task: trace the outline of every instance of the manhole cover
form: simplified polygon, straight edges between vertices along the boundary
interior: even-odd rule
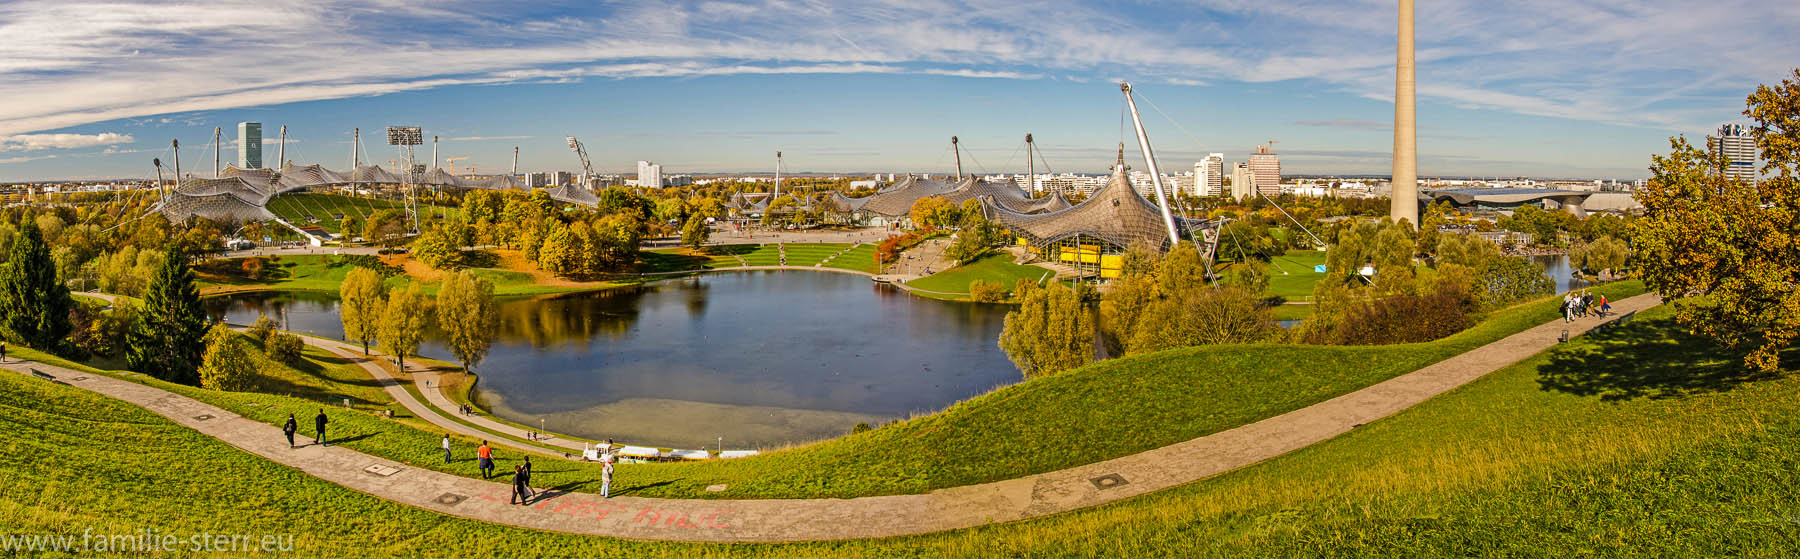
[[[445,493],[436,498],[435,502],[442,505],[450,506],[454,506],[462,502],[467,499],[467,496],[453,493]]]
[[[200,421],[204,421],[209,420],[214,418],[214,416],[209,414],[202,414],[204,415],[194,416],[193,419]]]
[[[384,477],[391,476],[399,472],[399,468],[391,466],[377,464],[366,467],[364,471],[376,475]]]
[[[1089,479],[1097,489],[1104,490],[1130,483],[1119,474],[1115,473]]]

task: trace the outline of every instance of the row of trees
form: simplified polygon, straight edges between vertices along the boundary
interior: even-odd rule
[[[346,339],[362,344],[366,355],[372,343],[398,360],[403,369],[405,357],[415,354],[425,335],[429,318],[435,315],[439,331],[465,370],[470,370],[484,359],[490,349],[498,324],[498,303],[494,296],[492,283],[466,269],[447,276],[440,285],[435,300],[427,297],[419,283],[410,283],[402,289],[390,289],[376,270],[359,267],[347,274],[339,290],[341,319]]]

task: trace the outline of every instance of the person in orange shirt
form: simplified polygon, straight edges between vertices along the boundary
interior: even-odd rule
[[[477,450],[477,454],[479,466],[485,479],[491,478],[494,467],[492,455],[492,450],[485,439]]]

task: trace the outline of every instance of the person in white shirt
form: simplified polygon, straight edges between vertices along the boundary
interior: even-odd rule
[[[443,435],[441,443],[442,448],[444,452],[444,459],[446,464],[452,463],[451,441],[447,433]]]

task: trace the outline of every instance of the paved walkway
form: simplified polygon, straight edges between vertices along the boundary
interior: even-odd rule
[[[587,494],[546,491],[528,506],[506,505],[509,488],[504,484],[417,469],[338,447],[287,448],[278,429],[167,391],[118,379],[35,363],[14,361],[3,366],[22,373],[34,368],[54,376],[60,382],[132,403],[247,451],[299,469],[324,480],[396,502],[471,519],[535,529],[646,540],[726,542],[767,542],[856,539],[918,534],[1015,521],[1095,506],[1176,486],[1254,464],[1330,438],[1402,410],[1555,345],[1563,329],[1579,335],[1602,321],[1584,318],[1570,325],[1558,319],[1415,371],[1315,405],[1233,429],[1117,459],[1006,481],[943,489],[924,494],[839,499],[753,500],[679,500],[621,497],[603,499]],[[1655,295],[1642,295],[1613,303],[1619,315],[1648,308],[1660,302]]]

